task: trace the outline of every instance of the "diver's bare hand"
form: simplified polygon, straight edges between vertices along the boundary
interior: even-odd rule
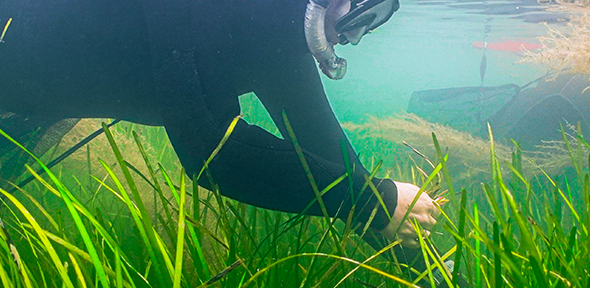
[[[379,231],[384,237],[391,241],[398,239],[402,240],[401,245],[412,248],[419,247],[419,241],[418,236],[410,221],[416,219],[424,230],[422,233],[424,237],[430,234],[429,229],[433,228],[437,221],[438,216],[440,216],[440,212],[433,203],[433,199],[427,194],[422,192],[405,221],[402,224],[401,222],[409,207],[419,191],[421,189],[413,184],[394,181],[397,187],[398,195],[397,206],[391,221],[383,230]],[[398,232],[396,237],[396,231]]]

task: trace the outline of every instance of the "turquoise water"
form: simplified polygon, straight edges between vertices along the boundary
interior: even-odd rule
[[[465,86],[477,86],[481,85],[480,74],[480,66],[483,50],[471,46],[474,41],[483,42],[487,25],[487,41],[492,44],[507,41],[518,41],[530,43],[539,43],[536,37],[547,34],[547,29],[539,20],[559,21],[559,15],[553,14],[534,2],[528,4],[517,1],[439,1],[433,0],[413,1],[401,1],[401,8],[390,21],[371,34],[364,37],[358,46],[337,46],[337,54],[348,60],[348,72],[343,80],[335,81],[323,78],[326,90],[335,111],[340,121],[362,121],[370,115],[382,117],[405,111],[412,92],[421,90]],[[487,65],[484,86],[500,85],[510,83],[523,85],[546,73],[547,69],[537,64],[515,64],[521,57],[521,52],[496,51],[487,49]]]

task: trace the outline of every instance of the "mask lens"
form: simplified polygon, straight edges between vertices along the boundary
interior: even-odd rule
[[[353,19],[353,22],[348,23],[339,30],[338,33],[343,33],[358,29],[362,27],[370,27],[373,22],[374,22],[376,18],[376,14],[368,14],[368,13],[365,15],[361,15],[355,19]]]
[[[359,3],[354,6],[349,13],[345,15],[336,22],[335,28],[339,35],[340,34],[353,30],[357,30],[361,27],[366,27],[364,33],[365,34],[381,25],[390,19],[394,12],[399,9],[399,4],[398,0],[367,0]]]

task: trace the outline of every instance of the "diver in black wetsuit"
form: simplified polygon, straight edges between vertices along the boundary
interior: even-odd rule
[[[415,247],[419,241],[407,220],[395,235],[400,221],[418,190],[416,186],[384,179],[372,179],[393,218],[389,219],[370,189],[360,193],[368,173],[355,155],[329,105],[316,66],[316,59],[325,75],[336,80],[345,75],[346,62],[334,54],[334,44],[357,44],[366,33],[386,22],[399,7],[398,0],[283,0],[202,0],[198,1],[118,0],[65,0],[57,2],[41,0],[0,1],[0,22],[12,16],[13,21],[0,47],[0,108],[5,111],[51,119],[102,117],[120,119],[151,125],[164,125],[178,156],[189,175],[197,172],[222,138],[232,119],[241,112],[237,95],[254,91],[269,112],[285,139],[289,139],[282,117],[283,110],[288,117],[319,188],[325,187],[346,171],[340,144],[343,139],[354,167],[353,188],[345,180],[322,197],[330,216],[346,217],[351,208],[350,188],[359,207],[355,220],[365,224],[375,206],[379,209],[371,224],[372,230],[390,240],[401,238],[405,247]],[[212,177],[223,195],[252,205],[287,212],[300,212],[315,196],[291,142],[274,136],[262,129],[240,120],[230,138],[209,166]],[[423,193],[410,214],[429,230],[436,222],[437,212],[429,196]],[[317,203],[306,214],[322,215]],[[198,184],[208,187],[210,182],[204,177]]]

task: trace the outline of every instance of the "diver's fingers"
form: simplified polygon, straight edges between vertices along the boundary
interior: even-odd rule
[[[416,248],[420,247],[420,240],[416,231],[413,231],[413,233],[409,233],[399,237],[402,241],[402,246],[410,248]],[[423,239],[424,239],[430,236],[431,232],[430,231],[425,229],[421,233]]]
[[[436,224],[437,224],[437,219],[430,215],[428,217],[428,221],[421,223],[422,227],[426,229],[433,229]]]
[[[431,229],[436,225],[437,221],[430,213],[427,214],[425,213],[418,215],[413,215],[411,221],[415,221],[414,220],[418,222],[420,226],[426,229]]]
[[[441,214],[440,208],[435,205],[433,205],[431,212],[431,216],[435,219],[440,219],[438,218],[442,215]]]
[[[408,239],[401,242],[402,246],[410,248],[419,248],[420,246],[418,238],[414,238],[416,239]]]

